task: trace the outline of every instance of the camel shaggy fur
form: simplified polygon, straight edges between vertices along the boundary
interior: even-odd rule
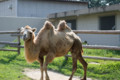
[[[75,72],[77,68],[77,60],[79,60],[82,64],[84,68],[84,76],[82,80],[86,80],[87,63],[85,61],[82,56],[82,52],[83,52],[82,48],[82,44],[80,38],[69,28],[64,20],[62,21],[60,21],[58,25],[58,27],[56,30],[52,23],[48,21],[47,20],[44,24],[42,28],[39,32],[37,36],[35,38],[35,33],[33,33],[37,30],[34,28],[29,27],[31,26],[26,26],[21,28],[21,32],[23,35],[24,44],[25,52],[25,57],[28,62],[40,61],[39,62],[40,64],[41,76],[40,80],[43,80],[43,71],[45,71],[46,76],[46,80],[50,80],[47,71],[47,66],[55,57],[59,57],[64,56],[70,51],[71,51],[73,63],[73,67],[71,76],[70,76],[69,80],[72,80],[73,75]],[[45,58],[44,60],[44,56],[46,56]]]

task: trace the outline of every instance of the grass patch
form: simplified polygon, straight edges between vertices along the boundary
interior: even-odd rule
[[[0,51],[0,80],[31,80],[31,79],[22,74],[24,68],[39,68],[40,66],[38,65],[41,65],[37,62],[31,63],[33,64],[29,64],[25,61],[24,54],[24,49],[21,49],[21,54],[19,55],[15,52],[10,52]],[[87,77],[94,78],[92,79],[105,80],[120,80],[120,62],[118,61],[114,62],[116,61],[106,61],[102,60],[88,59],[84,59],[86,60],[88,64],[88,68]],[[64,74],[66,75],[70,75],[72,72],[72,59],[70,58],[68,58],[67,62],[64,57],[59,57],[61,58],[55,58],[53,62],[52,63],[48,65],[48,69],[54,70]],[[111,57],[115,57],[120,58],[120,51],[107,50],[89,49],[84,49],[84,55],[91,56],[96,56]],[[78,60],[77,70],[75,74],[77,76],[83,76],[83,71],[84,73],[82,65],[81,65]],[[90,64],[90,62],[94,62],[99,63],[99,65],[95,64]],[[8,46],[4,47],[10,49],[12,49]]]
[[[22,74],[24,68],[39,68],[39,63],[35,62],[32,64],[28,64],[25,60],[23,52],[24,52],[24,49],[21,49],[21,54],[19,55],[15,52],[10,52],[0,51],[0,80],[31,80],[31,79]],[[5,47],[9,49],[11,48],[9,47]]]
[[[88,65],[87,77],[94,78],[92,79],[105,80],[120,80],[120,62],[118,61],[108,61],[102,60],[88,59],[84,59],[87,61]],[[62,73],[66,75],[70,75],[72,72],[71,73],[72,69],[72,59],[70,58],[68,58],[68,62],[67,60],[66,62],[64,57],[60,57],[62,58],[57,58],[50,64],[49,64],[48,68]],[[115,57],[120,58],[120,51],[107,50],[89,49],[84,49],[84,55],[91,56],[106,57]],[[82,65],[81,65],[78,60],[77,65],[78,63],[77,68],[77,70],[75,74],[77,76],[83,76],[83,72],[84,73]],[[100,63],[98,64],[91,64],[89,63],[93,62]]]

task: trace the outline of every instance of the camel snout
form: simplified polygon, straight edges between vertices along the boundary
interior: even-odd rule
[[[22,37],[25,42],[26,40],[26,35],[26,34],[22,36],[24,37]]]

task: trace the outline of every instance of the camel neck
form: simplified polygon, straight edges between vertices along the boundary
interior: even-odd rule
[[[30,40],[26,41],[25,42],[25,48],[27,49],[28,48],[32,50],[33,48],[34,50],[35,44],[34,39],[35,41],[35,35],[33,34]]]
[[[33,62],[37,59],[38,55],[38,51],[34,42],[34,40],[30,40],[30,41],[25,42],[25,55],[27,62],[31,62],[29,63]]]
[[[35,46],[34,39],[32,39],[30,40],[25,42],[25,50],[27,50],[33,53],[34,55],[34,52],[33,52],[35,48]]]

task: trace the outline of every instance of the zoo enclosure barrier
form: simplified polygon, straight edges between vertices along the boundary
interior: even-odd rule
[[[16,53],[20,54],[20,44],[21,46],[20,37],[20,29],[16,30],[18,31],[0,31],[0,35],[9,34],[12,36],[10,37],[15,37],[13,36],[17,37],[17,42],[12,42],[4,41],[0,41],[0,44],[9,45],[12,47],[16,46],[18,48],[16,49],[8,49],[0,48],[0,51],[9,51],[18,52]]]
[[[107,34],[120,35],[120,30],[72,30],[77,34]],[[116,50],[120,50],[120,47],[118,46],[110,46],[96,45],[83,45],[83,48],[92,49],[103,49]],[[84,58],[95,59],[108,60],[120,61],[120,58],[115,58],[103,57],[99,57],[87,56],[83,56]],[[66,55],[65,57],[67,61],[68,57],[71,57],[71,55]]]
[[[11,51],[18,52],[19,55],[20,53],[20,49],[25,47],[21,45],[20,38],[21,34],[20,33],[20,29],[16,30],[18,31],[0,31],[0,35],[3,34],[11,34],[11,36],[16,36],[18,40],[17,44],[16,42],[8,42],[0,41],[0,45],[1,44],[13,45],[10,47],[16,47],[17,49],[18,50],[10,49],[0,49],[0,51]],[[120,30],[73,30],[77,35],[78,33],[81,34],[112,34],[117,35],[115,34],[120,35]],[[92,49],[103,49],[116,50],[120,50],[120,47],[118,46],[110,46],[96,45],[83,45],[83,48]],[[120,58],[115,58],[101,57],[86,56],[82,56],[85,58],[95,59],[110,60],[120,61]],[[67,61],[68,57],[71,57],[71,55],[66,55],[65,57]]]

